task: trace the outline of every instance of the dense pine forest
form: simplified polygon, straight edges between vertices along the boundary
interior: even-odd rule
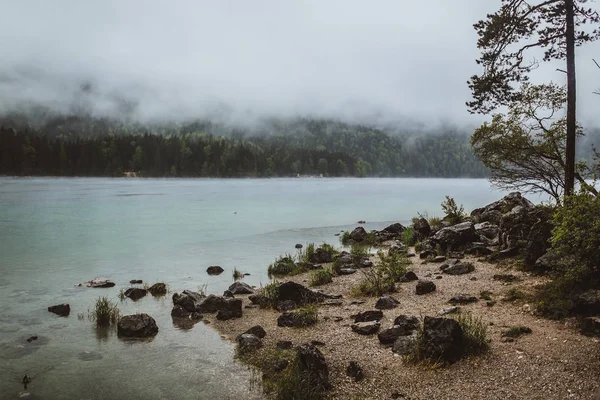
[[[287,121],[273,120],[245,130],[207,122],[153,126],[119,123],[105,119],[70,117],[54,118],[36,126],[13,116],[0,120],[0,174],[9,175],[90,176],[122,176],[125,171],[134,171],[138,176],[153,177],[280,177],[301,175],[401,177],[485,177],[489,173],[471,151],[468,133],[459,133],[453,130],[420,133],[390,132],[370,127],[325,120],[299,119]]]

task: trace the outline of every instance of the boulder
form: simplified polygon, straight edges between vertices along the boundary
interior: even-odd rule
[[[450,299],[448,303],[455,304],[467,304],[471,303],[476,302],[478,301],[477,297],[466,294],[458,294]]]
[[[492,254],[493,252],[492,250],[487,247],[482,243],[474,242],[471,247],[465,250],[465,253],[468,254],[480,257],[484,256],[488,256]]]
[[[498,237],[499,232],[499,228],[498,225],[496,225],[486,221],[486,222],[479,223],[474,225],[475,232],[479,235],[481,235],[487,238],[492,240]]]
[[[281,350],[287,350],[292,349],[293,345],[294,344],[290,341],[286,340],[279,340],[276,345],[277,348]]]
[[[459,262],[461,263],[456,263],[452,265],[448,265],[444,266],[444,264],[441,269],[443,273],[451,275],[460,275],[469,273],[474,271],[474,266],[472,263],[464,262],[466,263]]]
[[[233,293],[229,290],[226,290],[224,291],[222,296],[227,298],[231,298],[235,297]]]
[[[142,284],[143,282],[143,280],[137,279],[133,279],[135,280],[130,280],[130,284]]]
[[[352,274],[356,272],[356,269],[350,268],[342,268],[338,271],[338,275],[348,275]]]
[[[84,286],[92,288],[107,288],[114,287],[115,285],[116,284],[112,281],[106,278],[95,278],[91,280],[82,284],[79,284],[79,286]]]
[[[427,280],[420,280],[417,282],[416,289],[416,294],[418,295],[422,295],[430,293],[436,290],[436,286],[433,281]]]
[[[207,269],[207,273],[210,275],[220,275],[224,270],[222,267],[218,266],[209,266]]]
[[[276,310],[281,311],[279,312],[291,311],[297,308],[298,308],[298,306],[294,301],[290,300],[280,301],[276,306]]]
[[[127,315],[122,317],[119,321],[117,326],[118,330],[118,337],[148,337],[155,336],[158,332],[158,327],[155,320],[147,314],[141,313],[142,314]]]
[[[573,302],[574,307],[573,311],[579,314],[584,315],[600,315],[600,290],[591,289],[574,297]]]
[[[70,313],[70,305],[66,303],[61,304],[48,307],[48,311],[56,314],[60,316],[68,316]]]
[[[527,240],[527,244],[525,247],[525,254],[524,261],[526,265],[533,266],[538,259],[546,253],[550,246],[550,239],[552,235],[553,224],[548,220],[540,219],[531,228]]]
[[[426,219],[422,217],[419,218],[413,222],[412,226],[414,231],[416,232],[418,237],[422,238],[427,237],[429,236],[431,232],[431,228],[429,223],[428,223],[427,219]]]
[[[458,250],[466,246],[477,239],[475,232],[474,224],[471,222],[464,222],[449,227],[443,228],[434,234],[433,240],[440,245],[443,250],[446,251]]]
[[[367,237],[367,233],[365,229],[362,227],[356,227],[350,234],[350,238],[356,242],[360,242],[364,241]]]
[[[581,332],[586,335],[591,335],[596,336],[600,335],[600,317],[587,317],[582,319],[580,324]]]
[[[431,262],[436,263],[441,263],[445,261],[446,261],[446,256],[441,255],[434,257],[431,261]]]
[[[535,270],[541,272],[547,272],[553,270],[555,270],[561,266],[562,260],[561,256],[554,251],[550,250],[535,261],[534,266]]]
[[[361,335],[371,335],[377,333],[380,327],[380,323],[376,321],[370,321],[366,322],[361,322],[355,323],[351,325],[351,329],[355,332]]]
[[[199,293],[187,290],[183,290],[182,294],[174,293],[172,298],[174,306],[179,306],[189,313],[196,311],[196,306],[206,297]]]
[[[534,207],[534,204],[525,198],[518,192],[512,192],[503,198],[484,207],[476,209],[471,212],[471,216],[479,222],[490,222],[498,224],[500,216],[512,210],[518,206],[522,207],[526,209]]]
[[[148,290],[151,294],[153,296],[163,296],[167,294],[167,288],[165,283],[160,282],[152,285]]]
[[[240,294],[252,294],[254,293],[254,289],[248,285],[249,284],[243,282],[237,281],[230,285],[228,289],[233,295]]]
[[[259,325],[255,325],[243,333],[246,334],[252,334],[259,338],[259,339],[263,339],[266,335],[266,330],[265,332],[264,328]]]
[[[406,228],[402,225],[399,223],[395,223],[390,225],[383,229],[384,232],[396,235],[399,235],[403,233]]]
[[[219,313],[222,320],[223,319],[240,318],[242,315],[242,300],[238,298],[227,298],[220,296],[212,295],[212,294],[204,298],[197,304],[196,303],[195,311],[199,313]],[[218,314],[216,318],[220,318]]]
[[[393,297],[389,295],[382,295],[377,301],[375,305],[375,308],[380,310],[385,309],[392,309],[397,307],[400,303],[398,300]]]
[[[350,317],[354,318],[354,322],[356,323],[360,322],[377,321],[381,320],[383,317],[383,312],[378,310],[370,310],[362,312]]]
[[[238,336],[237,340],[240,350],[245,351],[249,351],[256,350],[262,347],[262,342],[260,338],[253,334],[249,333],[245,333]]]
[[[281,284],[278,289],[279,297],[279,301],[290,300],[294,301],[297,305],[303,305],[323,301],[325,297],[324,295],[315,291],[311,290],[300,284],[293,282],[289,281]]]
[[[400,278],[400,282],[408,282],[418,280],[418,278],[416,274],[412,271],[408,271]]]
[[[333,261],[333,255],[331,251],[327,249],[322,247],[318,247],[311,256],[309,261],[312,263],[321,264],[325,263],[329,263]]]
[[[457,361],[462,356],[463,350],[463,333],[462,329],[456,320],[440,317],[438,318],[426,316],[424,320],[423,331],[423,347],[424,355],[433,359],[438,359],[449,362]]]
[[[407,335],[412,333],[418,330],[420,325],[420,322],[418,318],[414,316],[400,315],[394,320],[394,325],[399,327],[403,333],[402,335]]]
[[[412,333],[414,334],[403,336],[398,336],[393,343],[392,350],[395,354],[402,355],[407,355],[412,354],[414,350],[417,343],[417,333]]]
[[[406,255],[406,253],[408,249],[408,247],[402,243],[398,243],[398,244],[393,245],[389,248],[388,253],[388,254],[393,255]]]
[[[147,291],[146,289],[138,288],[128,288],[124,293],[125,297],[127,297],[134,301],[136,301],[146,296],[147,295]]]
[[[298,365],[301,373],[307,373],[310,377],[310,383],[324,389],[329,389],[330,387],[328,369],[327,364],[323,355],[318,348],[310,344],[303,344],[298,347],[297,350]]]
[[[358,364],[358,363],[354,361],[351,361],[346,369],[346,375],[352,378],[357,382],[362,380],[363,378],[364,380],[364,373],[362,369]]]
[[[435,257],[437,254],[435,250],[424,250],[419,253],[419,258],[422,259],[426,259],[431,257]]]

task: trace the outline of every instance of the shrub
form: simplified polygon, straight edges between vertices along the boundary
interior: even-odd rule
[[[240,271],[235,267],[234,266],[233,273],[233,277],[234,281],[240,280],[243,279],[243,273]]]
[[[399,282],[404,275],[407,271],[407,266],[411,264],[406,256],[398,253],[387,254],[383,251],[379,251],[378,254],[379,262],[376,268],[382,269],[385,274],[391,279],[395,282]]]
[[[453,224],[461,223],[466,219],[466,215],[464,211],[464,207],[462,205],[458,206],[453,198],[445,195],[445,200],[441,204],[442,209],[445,213],[445,217],[444,219]]]
[[[333,255],[339,254],[339,251],[331,245],[327,243],[324,242],[320,247],[328,252]]]
[[[333,275],[329,269],[325,269],[318,270],[312,271],[310,276],[309,283],[310,286],[320,286],[329,283],[333,282]]]
[[[90,315],[92,319],[95,323],[97,327],[108,327],[114,325],[118,322],[120,315],[120,311],[116,303],[111,302],[107,297],[101,297],[96,300],[95,307],[94,311]]]
[[[402,241],[405,245],[410,246],[414,245],[416,241],[416,236],[414,231],[412,227],[408,227],[403,231],[402,235],[403,235]]]
[[[310,259],[311,259],[315,252],[315,244],[313,243],[308,243],[303,249],[299,249],[298,254],[298,262],[301,263],[306,263],[304,264],[310,263]]]
[[[286,255],[278,257],[273,264],[269,265],[268,270],[268,275],[295,275],[301,273],[305,271],[305,269],[295,263],[293,257],[287,253]]]
[[[395,291],[395,282],[383,269],[376,266],[371,268],[362,270],[363,278],[351,291],[354,296],[380,296],[386,293]]]
[[[464,347],[463,352],[464,356],[480,354],[488,350],[489,348],[488,329],[488,325],[481,320],[481,318],[475,317],[470,313],[459,313],[455,318],[459,324],[463,331],[463,343]]]
[[[279,288],[280,284],[277,280],[273,280],[272,282],[260,288],[255,292],[258,297],[258,303],[260,308],[274,308],[278,304],[279,300]]]
[[[349,245],[352,240],[349,231],[345,231],[340,238],[342,245]]]

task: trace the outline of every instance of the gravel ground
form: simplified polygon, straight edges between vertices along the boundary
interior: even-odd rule
[[[353,321],[349,316],[373,308],[376,298],[364,298],[364,304],[349,304],[356,299],[350,295],[350,288],[363,277],[361,271],[349,276],[334,277],[334,282],[320,287],[327,292],[343,294],[343,304],[339,306],[320,306],[319,321],[315,326],[307,328],[279,328],[276,322],[279,312],[272,310],[245,309],[243,318],[222,322],[210,317],[208,322],[226,338],[232,341],[240,333],[257,324],[266,329],[265,348],[274,347],[278,340],[291,340],[295,345],[316,340],[326,343],[320,349],[327,360],[333,385],[332,397],[338,399],[513,399],[595,399],[594,395],[600,388],[600,345],[598,339],[580,335],[574,327],[573,321],[560,322],[543,319],[532,314],[533,307],[524,299],[508,302],[501,300],[511,288],[518,288],[525,293],[544,280],[515,270],[503,264],[496,265],[465,258],[475,264],[475,271],[466,275],[452,276],[438,273],[440,264],[426,263],[414,258],[411,268],[419,278],[430,279],[436,283],[437,291],[420,297],[415,294],[415,282],[397,284],[398,292],[392,295],[401,302],[397,308],[384,311],[381,330],[391,327],[396,316],[403,314],[418,316],[436,316],[452,296],[463,293],[479,297],[480,291],[489,290],[497,304],[489,308],[484,300],[460,307],[490,324],[491,351],[482,356],[467,358],[445,368],[432,369],[405,364],[402,358],[393,354],[391,348],[380,345],[376,335],[362,336],[353,332],[350,327]],[[503,342],[502,335],[510,326],[523,325],[534,331],[511,342]],[[365,372],[365,379],[357,383],[344,374],[350,360],[358,362]],[[519,276],[520,282],[506,283],[493,279],[493,274],[509,273]],[[303,274],[288,279],[307,284],[308,274]],[[242,295],[245,305],[251,303]]]

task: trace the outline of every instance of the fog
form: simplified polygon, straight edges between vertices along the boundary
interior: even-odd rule
[[[471,98],[466,80],[481,69],[474,63],[479,54],[472,24],[497,8],[500,0],[440,0],[415,2],[392,0],[213,1],[181,0],[174,2],[155,0],[134,1],[0,0],[0,112],[14,111],[25,106],[42,105],[58,112],[85,111],[97,116],[122,116],[142,121],[177,120],[204,118],[242,122],[266,116],[282,117],[305,116],[336,118],[350,121],[383,123],[404,122],[473,124],[484,117],[469,115],[464,102]],[[600,97],[591,94],[600,84],[600,70],[592,63],[592,58],[600,59],[600,45],[596,43],[578,49],[579,116],[582,121],[598,122]],[[546,65],[534,72],[533,80],[565,82],[564,74],[555,70],[558,65]]]

